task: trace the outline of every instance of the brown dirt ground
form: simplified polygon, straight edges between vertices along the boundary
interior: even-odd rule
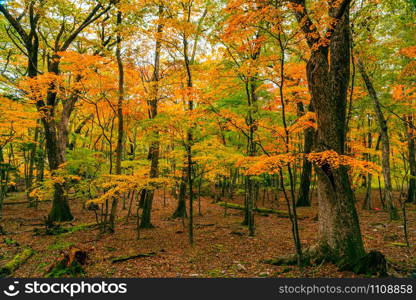
[[[291,235],[289,219],[271,215],[256,215],[256,237],[247,236],[247,228],[240,225],[242,218],[242,211],[228,209],[228,216],[224,218],[224,210],[209,199],[202,199],[202,216],[195,216],[195,244],[192,248],[188,243],[187,230],[180,219],[173,220],[169,218],[175,208],[176,203],[174,199],[168,200],[165,208],[160,197],[155,198],[152,220],[156,228],[141,230],[141,240],[136,240],[136,219],[132,217],[128,223],[122,220],[117,223],[115,234],[98,235],[98,229],[90,229],[57,236],[34,236],[33,230],[47,214],[51,203],[42,203],[38,209],[28,208],[26,204],[12,205],[5,205],[2,224],[8,235],[0,237],[0,265],[9,260],[24,246],[30,246],[37,252],[12,275],[16,277],[42,277],[49,265],[55,261],[63,251],[74,245],[88,252],[88,263],[85,267],[85,277],[149,277],[153,278],[166,277],[358,277],[350,272],[339,272],[335,266],[327,264],[305,268],[302,273],[297,267],[274,266],[262,263],[263,260],[294,253],[293,239]],[[381,211],[365,211],[358,208],[366,250],[380,250],[392,264],[400,269],[416,269],[416,205],[408,205],[409,232],[411,248],[404,247],[402,220],[389,222],[387,214]],[[304,246],[310,246],[316,242],[318,225],[315,217],[318,209],[314,206],[310,208],[298,208],[298,214],[306,218],[300,220],[301,239]],[[74,217],[73,225],[92,222],[96,219],[92,211],[82,210],[82,202],[71,201]],[[111,263],[112,257],[150,252],[156,252],[156,256],[134,259],[117,263]],[[3,241],[7,237],[16,240],[21,246],[8,245]],[[119,216],[124,218],[126,211],[121,209]],[[286,210],[286,205],[282,202],[279,209]],[[394,276],[408,276],[398,272],[394,272]],[[231,234],[238,231],[244,235]],[[14,201],[23,201],[16,196]]]

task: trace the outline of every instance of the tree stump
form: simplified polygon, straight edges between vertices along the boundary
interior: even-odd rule
[[[86,251],[84,251],[76,247],[71,247],[67,253],[62,253],[61,257],[54,263],[50,266],[46,272],[45,277],[48,278],[56,278],[68,276],[69,277],[75,277],[84,273],[82,266],[86,264],[88,256]]]

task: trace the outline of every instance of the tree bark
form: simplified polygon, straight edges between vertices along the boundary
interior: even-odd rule
[[[75,103],[77,99],[77,95],[64,103],[60,122],[58,125],[55,119],[55,111],[57,103],[57,94],[52,83],[47,93],[46,102],[39,99],[36,103],[37,110],[42,113],[41,121],[43,126],[50,169],[52,174],[65,162],[65,153],[68,140],[68,122]],[[0,11],[17,33],[21,39],[22,43],[26,49],[28,60],[27,64],[28,76],[34,79],[38,74],[38,54],[39,50],[38,29],[38,25],[41,15],[35,7],[35,1],[30,1],[28,8],[28,33],[23,27],[19,19],[12,16],[8,10],[0,3]],[[61,44],[59,40],[62,36],[58,33],[54,49],[52,49],[54,53],[48,61],[48,71],[58,75],[60,59],[58,52],[67,50],[72,43],[85,28],[109,10],[111,6],[104,7],[100,4],[96,4],[87,16],[70,34]],[[55,189],[53,202],[49,217],[52,221],[67,221],[73,219],[63,187],[61,183],[57,182],[53,184]]]
[[[60,125],[55,120],[55,110],[57,103],[57,93],[53,82],[51,85],[47,93],[46,106],[42,101],[38,101],[37,104],[38,110],[43,112],[41,120],[44,128],[47,153],[50,170],[53,175],[66,160],[65,155],[68,133],[68,127],[69,117],[72,112],[77,96],[75,96],[63,106]],[[68,221],[73,219],[69,206],[67,197],[64,192],[63,184],[59,182],[54,182],[54,197],[52,203],[52,207],[49,215],[50,221]],[[59,69],[60,57],[55,53],[48,62],[48,71],[57,75],[59,74]]]
[[[256,74],[253,76],[245,78],[245,85],[247,101],[248,111],[246,118],[246,123],[248,127],[247,142],[247,155],[251,157],[255,156],[257,152],[257,145],[255,141],[255,136],[257,129],[256,113],[258,112],[258,107],[256,89],[257,89]],[[248,225],[249,236],[255,236],[255,222],[253,210],[254,206],[255,199],[257,198],[258,192],[255,186],[255,181],[252,175],[247,175],[246,180],[247,196],[245,204],[246,204],[246,209],[245,218],[243,223]],[[258,50],[254,52],[251,56],[251,60],[257,60],[260,54],[260,47],[258,47]],[[260,36],[261,33],[257,32],[255,37],[256,41]]]
[[[124,90],[124,72],[123,63],[121,55],[121,39],[120,28],[117,28],[116,47],[116,57],[118,69],[118,91],[117,114],[118,123],[117,134],[116,158],[115,171],[116,175],[121,175],[121,165],[123,150],[123,112]],[[108,229],[110,233],[115,231],[115,222],[117,211],[119,199],[120,195],[118,194],[113,197],[112,202],[109,220],[109,225]],[[117,27],[121,26],[122,22],[122,12],[118,9],[117,15],[117,19],[116,23]]]
[[[162,32],[163,26],[160,22],[156,30],[156,35],[154,67],[152,82],[152,99],[148,101],[149,107],[149,118],[152,120],[156,118],[158,111],[159,90],[160,68],[160,55],[161,45],[160,36]],[[158,166],[159,162],[160,143],[159,138],[159,132],[155,131],[154,134],[154,140],[151,141],[149,151],[149,155],[151,162],[149,176],[151,178],[157,178],[159,174],[159,170]],[[144,194],[142,218],[141,219],[140,228],[152,228],[153,226],[151,222],[151,212],[154,195],[154,190],[143,190]],[[159,4],[158,14],[160,19],[162,16],[163,10],[163,6]]]
[[[186,169],[188,189],[189,205],[188,235],[190,245],[193,245],[194,240],[194,236],[193,213],[193,203],[194,199],[193,184],[193,167],[192,152],[193,138],[192,127],[187,129],[187,134],[185,143],[186,157]],[[193,81],[190,67],[191,63],[188,54],[188,48],[189,46],[186,34],[183,34],[183,42],[184,64],[186,73],[187,81],[187,88],[193,88]],[[190,117],[193,110],[194,104],[191,97],[188,101],[188,110]],[[190,22],[190,13],[191,7],[189,6],[188,22]]]
[[[344,1],[337,7],[331,8],[329,13],[337,22],[333,28],[328,29],[326,38],[330,39],[329,47],[320,43],[321,39],[316,27],[309,18],[304,0],[291,1],[302,6],[302,10],[295,10],[295,15],[306,36],[307,42],[312,51],[307,67],[308,86],[316,113],[318,127],[316,132],[314,150],[318,152],[330,150],[335,151],[340,155],[344,155],[347,90],[349,82],[350,50],[349,23],[349,1]],[[322,165],[315,165],[315,170],[317,174],[317,180],[319,204],[319,244],[318,251],[328,259],[339,262],[341,259],[345,264],[354,265],[360,257],[365,255],[358,217],[355,206],[355,201],[346,166],[336,168],[327,163]]]
[[[358,60],[357,65],[365,84],[371,99],[372,100],[378,123],[380,132],[382,153],[382,169],[385,186],[385,201],[387,208],[388,213],[391,220],[398,219],[398,215],[397,210],[393,203],[391,174],[390,161],[390,144],[389,139],[387,122],[384,117],[378,97],[373,85],[367,73],[361,60]]]
[[[178,204],[176,209],[172,216],[172,218],[184,218],[187,216],[186,209],[186,183],[187,179],[186,174],[186,169],[182,169],[182,177],[179,184],[178,200]]]

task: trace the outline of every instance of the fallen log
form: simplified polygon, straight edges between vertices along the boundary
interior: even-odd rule
[[[272,214],[276,214],[280,217],[287,218],[289,217],[288,212],[285,211],[272,209],[268,208],[256,207],[257,208],[253,208],[253,211],[260,213]],[[246,210],[244,206],[239,204],[226,202],[216,202],[216,204],[220,205],[220,206],[232,209],[242,210]],[[297,214],[298,219],[302,219],[306,217]]]
[[[13,259],[8,262],[0,268],[0,278],[4,278],[10,275],[16,270],[24,263],[35,253],[33,249],[29,247],[26,247],[19,253],[13,257]]]
[[[78,224],[79,225],[72,225],[72,220],[71,222],[59,223],[51,222],[49,221],[45,218],[43,225],[45,225],[44,228],[34,228],[34,231],[35,235],[62,235],[69,234],[73,233],[77,231],[90,229],[95,228],[102,226],[102,224],[100,223],[95,222]],[[118,218],[114,221],[117,223],[119,222],[123,219],[122,218]],[[72,226],[62,226],[65,224],[69,224]]]
[[[112,258],[111,261],[113,263],[121,262],[126,261],[132,259],[147,257],[155,256],[156,254],[156,252],[151,252],[147,253],[140,253],[128,256],[123,256]]]
[[[64,227],[59,224],[53,224],[53,226],[46,226],[43,228],[34,228],[34,231],[35,235],[60,235],[73,233],[77,231],[89,229],[93,228],[98,227],[98,225],[95,221],[91,223],[86,223],[68,227]]]
[[[34,202],[36,201],[18,201],[14,202],[4,202],[3,205],[12,205],[25,204],[29,204]],[[38,203],[49,202],[53,201],[51,200],[42,200],[38,201]]]
[[[95,222],[91,222],[93,223],[88,223],[76,225],[71,227],[65,227],[66,232],[63,233],[63,234],[76,232],[77,231],[89,229],[94,228],[99,226],[100,225]]]

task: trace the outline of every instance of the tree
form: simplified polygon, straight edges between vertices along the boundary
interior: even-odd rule
[[[37,99],[36,106],[41,115],[41,121],[44,129],[49,165],[51,171],[58,170],[59,166],[65,162],[65,154],[68,137],[68,124],[70,116],[78,99],[77,92],[68,101],[64,102],[60,121],[57,125],[55,118],[55,111],[58,104],[57,93],[53,82],[52,81],[45,100],[43,99]],[[39,41],[38,33],[42,30],[39,27],[39,21],[42,15],[41,12],[44,8],[44,1],[39,1],[37,9],[35,9],[36,1],[31,1],[29,5],[29,15],[26,19],[30,29],[28,34],[23,27],[22,21],[15,17],[0,3],[0,11],[4,16],[22,40],[28,59],[27,68],[29,77],[33,78],[38,75],[38,63]],[[82,21],[71,29],[67,29],[65,18],[63,18],[60,30],[53,40],[52,55],[48,57],[48,65],[47,69],[49,73],[59,75],[60,55],[57,53],[66,51],[83,30],[109,10],[111,6],[104,7],[98,2],[91,10]],[[55,190],[49,218],[54,221],[67,221],[73,218],[62,186],[58,181],[54,185]]]
[[[116,174],[120,176],[122,172],[121,165],[123,150],[123,111],[124,89],[124,72],[123,63],[121,55],[122,39],[120,32],[120,27],[122,24],[122,12],[118,9],[116,19],[116,24],[118,28],[116,40],[116,56],[118,71],[118,91],[117,114],[118,123],[117,134],[116,163]],[[115,225],[115,220],[117,211],[118,203],[118,194],[112,201],[111,211],[109,219],[109,231],[114,233]]]
[[[393,220],[398,218],[397,211],[393,203],[392,188],[391,176],[390,171],[390,144],[389,139],[387,122],[382,112],[380,103],[378,99],[377,94],[370,79],[365,70],[363,63],[358,59],[358,67],[367,89],[372,100],[378,123],[380,130],[380,139],[382,147],[382,159],[383,173],[385,185],[385,190],[387,210],[389,213],[390,219]]]
[[[307,66],[307,75],[313,106],[316,112],[318,125],[314,150],[318,152],[333,151],[342,156],[345,151],[346,98],[349,79],[350,57],[349,12],[350,1],[345,0],[336,5],[334,0],[330,4],[329,15],[335,22],[326,28],[325,36],[321,36],[317,27],[310,18],[304,0],[291,1],[294,13],[305,35],[311,53]],[[352,191],[346,165],[335,168],[326,162],[315,167],[318,180],[319,208],[319,235],[320,233],[318,255],[322,255],[336,261],[342,260],[344,264],[353,267],[365,253],[355,205],[355,199]]]
[[[161,3],[158,7],[158,15],[159,21],[157,25],[156,31],[153,73],[151,81],[151,90],[150,95],[151,99],[148,100],[148,104],[149,118],[153,121],[156,117],[158,112],[159,90],[160,70],[161,38],[163,27],[163,25],[161,21],[164,8]],[[153,139],[150,144],[148,157],[150,158],[150,170],[149,174],[150,178],[157,178],[159,171],[158,165],[159,163],[159,152],[160,150],[159,133],[155,131]],[[142,191],[143,203],[143,211],[140,226],[142,228],[150,228],[154,226],[151,223],[151,211],[154,195],[154,191],[145,189]]]

